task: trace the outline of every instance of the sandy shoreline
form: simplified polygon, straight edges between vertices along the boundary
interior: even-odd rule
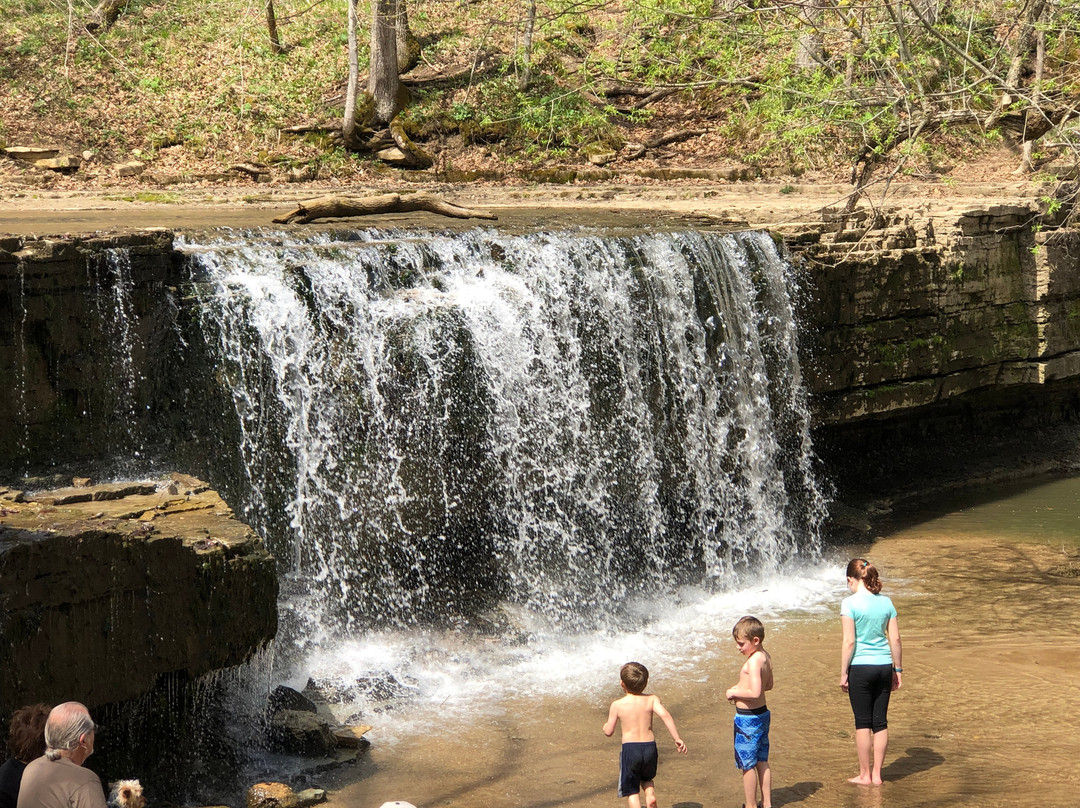
[[[958,530],[939,520],[908,527],[864,549],[884,570],[887,591],[898,605],[904,642],[904,685],[890,709],[890,747],[881,788],[851,786],[844,781],[856,772],[850,709],[838,687],[839,619],[835,615],[802,617],[773,628],[767,639],[777,673],[777,687],[768,697],[773,714],[774,804],[858,808],[977,806],[981,808],[1076,804],[1072,777],[1080,751],[1071,716],[1080,700],[1080,582],[1075,575],[1080,529],[1069,542],[1011,540],[987,532]],[[618,741],[601,735],[606,699],[546,699],[501,705],[501,713],[474,726],[433,726],[430,735],[382,748],[376,739],[362,780],[340,785],[331,802],[344,806],[374,806],[397,798],[425,806],[451,805],[502,808],[626,805],[615,796]],[[657,670],[653,684],[675,717],[691,754],[679,757],[662,727],[658,731],[662,759],[657,784],[661,807],[739,806],[742,792],[731,754],[731,708],[722,698],[740,663],[733,647],[720,650],[714,666],[674,680]]]

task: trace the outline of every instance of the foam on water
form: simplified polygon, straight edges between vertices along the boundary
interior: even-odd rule
[[[339,719],[374,723],[380,744],[428,730],[436,711],[439,719],[459,722],[482,721],[501,712],[509,701],[520,698],[599,698],[611,693],[619,665],[634,659],[668,679],[687,675],[707,677],[701,670],[730,649],[730,627],[744,614],[756,614],[773,631],[786,620],[833,611],[844,590],[840,560],[800,565],[767,575],[746,588],[719,593],[687,587],[654,602],[634,604],[643,621],[623,631],[608,630],[577,633],[553,631],[522,613],[518,636],[484,638],[465,631],[396,631],[374,632],[323,646],[293,672],[292,687],[303,687],[310,677],[326,692],[339,694],[341,700],[330,707]],[[389,699],[381,688],[388,680],[399,684]]]

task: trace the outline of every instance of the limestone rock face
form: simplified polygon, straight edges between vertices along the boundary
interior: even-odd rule
[[[236,520],[218,494],[196,479],[177,474],[165,479],[126,484],[93,485],[32,494],[0,488],[0,716],[25,703],[79,700],[93,707],[135,698],[146,692],[161,673],[185,672],[193,677],[241,663],[276,635],[277,584],[275,562],[252,529]]]
[[[142,230],[136,234],[79,238],[0,237],[0,380],[4,380],[0,401],[0,469],[24,469],[30,464],[51,465],[92,460],[116,452],[130,456],[146,443],[151,421],[170,407],[180,385],[170,375],[178,345],[176,288],[186,279],[172,251],[172,233]]]
[[[812,360],[805,364],[806,379],[817,400],[819,421],[830,425],[905,414],[979,391],[1032,388],[1080,378],[1080,266],[1074,258],[1080,248],[1080,231],[1039,232],[1037,211],[1026,207],[1001,205],[985,209],[963,211],[954,221],[913,220],[846,223],[834,232],[814,232],[811,240],[793,248],[809,260],[808,280],[813,300],[806,313],[814,343]]]

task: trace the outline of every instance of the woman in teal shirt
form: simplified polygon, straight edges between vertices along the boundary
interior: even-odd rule
[[[859,765],[859,775],[848,780],[852,783],[863,785],[881,784],[881,770],[888,743],[887,712],[891,692],[901,686],[902,663],[901,644],[896,611],[890,599],[881,594],[882,584],[877,569],[865,559],[852,559],[847,566],[847,585],[852,594],[841,602],[843,633],[840,681],[841,690],[848,693],[855,719],[856,743]]]

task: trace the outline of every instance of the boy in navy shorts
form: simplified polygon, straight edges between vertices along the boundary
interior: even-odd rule
[[[734,746],[736,765],[742,771],[745,800],[744,806],[753,808],[757,805],[756,796],[760,785],[763,808],[771,808],[771,773],[768,762],[771,715],[766,706],[765,692],[773,688],[773,674],[770,655],[763,649],[764,626],[756,617],[746,616],[738,621],[731,632],[741,654],[747,658],[740,671],[738,683],[726,691],[726,698],[737,708],[734,723]]]
[[[652,725],[653,715],[660,717],[672,736],[679,753],[686,754],[687,748],[679,736],[674,721],[657,696],[644,693],[649,674],[646,667],[636,662],[629,662],[620,669],[621,685],[627,695],[611,703],[608,719],[603,728],[605,735],[612,736],[617,723],[622,722],[622,745],[620,764],[619,796],[628,798],[628,808],[641,808],[640,792],[645,794],[646,808],[656,808],[657,804],[653,779],[656,773],[658,756]]]

